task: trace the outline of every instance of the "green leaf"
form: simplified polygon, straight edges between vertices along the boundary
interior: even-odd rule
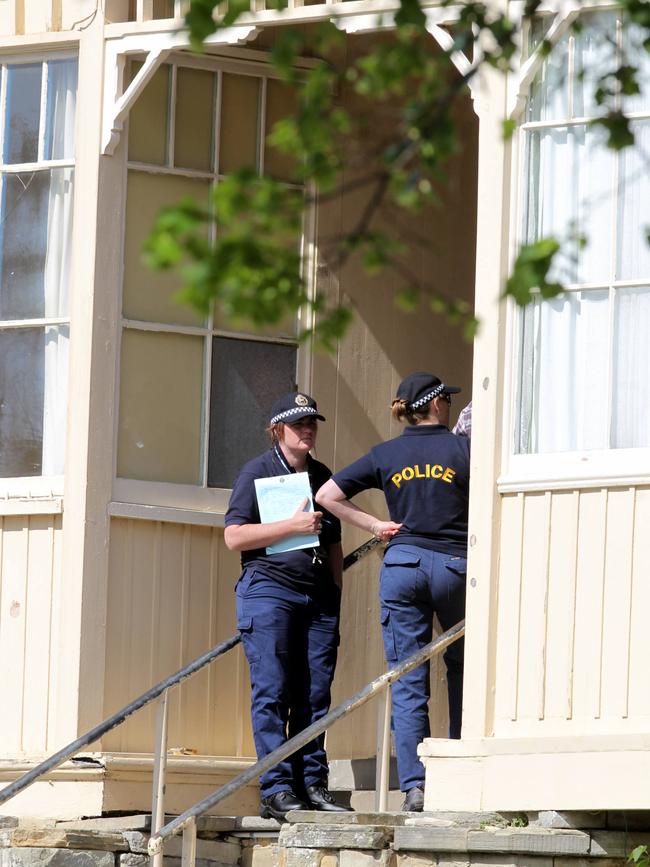
[[[413,28],[423,30],[426,23],[426,17],[423,11],[419,0],[400,0],[400,6],[394,17],[395,23],[399,28],[403,28],[409,25]]]
[[[648,845],[643,844],[634,848],[629,854],[627,858],[627,862],[642,865],[642,867],[647,864],[650,859]]]
[[[420,289],[413,287],[405,287],[398,292],[395,297],[395,303],[397,307],[405,312],[410,313],[416,310],[419,305],[420,299]]]
[[[556,256],[560,249],[560,243],[554,238],[544,238],[530,244],[523,245],[520,249],[505,287],[503,294],[514,298],[518,305],[525,306],[531,302],[537,290],[545,299],[553,297],[564,291],[564,287],[560,283],[548,281],[548,275]]]
[[[502,136],[504,141],[509,141],[512,137],[517,128],[517,124],[514,120],[510,119],[504,119],[502,122]]]
[[[601,126],[607,131],[607,146],[615,151],[619,151],[634,144],[635,139],[634,134],[631,128],[630,121],[620,109],[612,110],[605,116],[595,119],[592,123],[596,126]]]

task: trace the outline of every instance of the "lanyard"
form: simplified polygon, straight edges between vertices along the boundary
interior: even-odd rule
[[[277,445],[274,448],[274,452],[278,460],[283,468],[288,475],[293,472],[292,468],[288,465],[281,451]]]
[[[287,463],[277,444],[274,448],[274,452],[281,465],[288,475],[294,471]],[[321,565],[323,561],[317,547],[312,548],[313,553],[312,558],[312,563],[315,565]],[[310,487],[311,485],[311,478],[310,480]]]

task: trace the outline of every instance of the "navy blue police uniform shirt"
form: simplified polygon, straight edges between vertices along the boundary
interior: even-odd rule
[[[323,516],[318,549],[309,548],[267,555],[265,547],[241,552],[242,568],[251,568],[275,580],[278,584],[309,594],[331,589],[333,580],[327,561],[328,546],[341,541],[341,526],[339,520],[322,508]],[[273,448],[244,465],[234,483],[233,489],[225,519],[225,526],[260,523],[254,480],[288,474],[287,470]],[[307,455],[307,470],[313,495],[331,476],[331,472],[325,465]]]
[[[445,554],[467,556],[467,540],[470,442],[468,438],[455,436],[443,425],[419,425],[406,427],[400,436],[376,446],[366,455],[334,475],[333,479],[348,499],[365,490],[375,488],[384,492],[391,520],[404,525],[389,543],[389,547],[395,544],[413,544]]]

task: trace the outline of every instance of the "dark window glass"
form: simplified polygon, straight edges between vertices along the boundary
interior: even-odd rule
[[[0,319],[38,318],[45,315],[44,271],[47,249],[48,208],[50,187],[50,171],[3,175],[2,225],[0,231],[1,278],[0,291]]]
[[[4,161],[8,163],[18,163],[35,162],[38,157],[38,147],[41,95],[42,64],[23,64],[8,67],[6,115]]]
[[[296,377],[296,347],[274,343],[215,337],[213,342],[208,471],[208,486],[230,488],[242,464],[270,446],[265,431],[271,406],[279,396],[294,389]]]
[[[0,330],[0,477],[7,477],[40,475],[42,466],[45,348],[44,329],[40,328]]]

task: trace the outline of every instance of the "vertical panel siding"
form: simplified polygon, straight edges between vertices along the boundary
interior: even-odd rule
[[[538,494],[525,497],[523,532],[523,539],[519,628],[518,689],[517,718],[538,719],[543,713],[547,585],[548,579],[548,544],[550,517],[550,494]],[[534,537],[537,543],[533,547],[525,542]]]
[[[648,576],[650,565],[650,489],[636,490],[633,532],[632,578],[631,611],[628,677],[627,691],[628,695],[628,716],[633,717],[643,717],[650,718],[650,667],[648,663],[648,613],[650,609],[650,583]]]
[[[546,630],[545,717],[559,720],[571,718],[572,700],[576,574],[576,560],[579,496],[578,492],[559,492],[553,495],[549,540],[548,605]]]
[[[517,716],[517,699],[520,617],[521,579],[522,571],[521,557],[522,549],[524,495],[520,494],[515,496],[505,497],[503,501],[500,548],[501,557],[499,580],[498,631],[499,640],[497,644],[496,665],[497,679],[495,701],[495,715],[497,719],[514,720]]]
[[[61,517],[35,515],[31,516],[6,516],[0,519],[0,657],[5,662],[0,668],[0,691],[2,695],[2,725],[0,729],[0,750],[4,753],[43,753],[48,748],[48,729],[52,712],[51,669],[52,665],[51,628],[53,613],[62,601],[56,597],[59,590]]]
[[[221,529],[114,518],[111,527],[107,621],[107,650],[105,680],[105,715],[110,714],[167,675],[236,631],[234,587],[239,574],[238,556],[226,550]],[[169,720],[169,747],[192,749],[203,755],[250,756],[255,754],[250,727],[250,690],[247,664],[240,646],[171,692]],[[342,609],[342,641],[333,693],[334,702],[344,699],[385,669],[379,624],[377,578],[380,562],[379,555],[372,555],[348,574]],[[376,708],[370,704],[334,728],[327,738],[330,757],[374,756],[376,741]],[[103,740],[102,748],[109,752],[151,752],[155,709],[141,710]],[[432,668],[432,730],[435,736],[445,736],[448,723],[444,664],[439,660]]]
[[[107,628],[108,633],[105,710],[108,714],[235,631],[233,585],[239,573],[238,557],[225,550],[220,529],[140,521],[114,520],[111,526]],[[247,747],[250,741],[235,734],[242,724],[240,689],[236,678],[242,649],[237,649],[170,693],[169,724],[169,747],[194,749],[203,754],[237,755],[236,744]],[[154,712],[153,708],[140,712],[105,739],[103,746],[106,750],[151,752]],[[227,714],[215,706],[218,691],[228,702]],[[235,676],[220,684],[224,670]]]
[[[96,8],[96,0],[4,0],[0,4],[0,36],[39,34],[73,29],[74,25],[88,18]],[[108,0],[106,9],[107,19],[111,21],[127,20],[128,0]]]
[[[607,490],[583,491],[580,497],[579,513],[574,652],[573,661],[574,670],[573,687],[573,718],[595,718],[599,715],[600,673],[602,642],[602,629],[605,549],[607,514]]]
[[[607,528],[604,577],[602,643],[599,717],[607,719],[622,719],[627,717],[630,628],[634,514],[634,489],[622,490],[609,490],[608,497]]]
[[[499,612],[495,677],[495,731],[523,734],[570,731],[577,725],[584,731],[612,730],[628,724],[630,720],[650,717],[645,619],[650,601],[647,578],[650,549],[647,528],[650,517],[650,490],[628,488],[519,494],[503,496],[500,537]]]

